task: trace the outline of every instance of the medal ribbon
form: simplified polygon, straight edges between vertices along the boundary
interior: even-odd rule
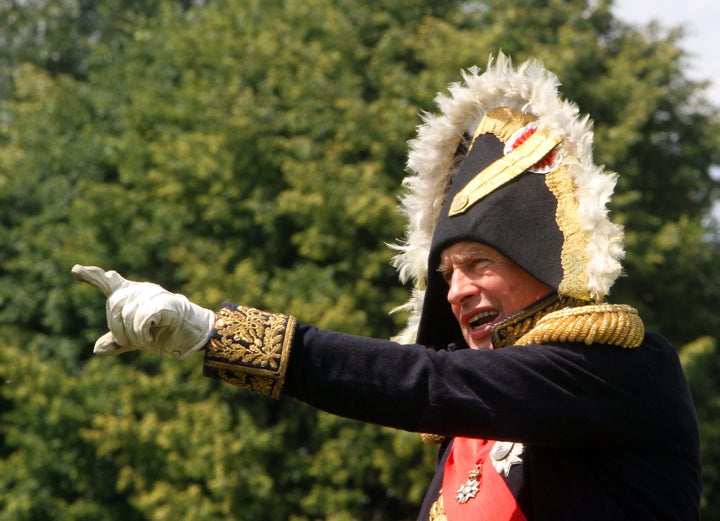
[[[448,521],[528,521],[520,509],[514,496],[507,486],[504,478],[495,470],[489,455],[495,441],[465,438],[455,438],[445,466],[442,486],[444,510]],[[458,491],[471,480],[469,473],[477,468],[480,472],[477,478],[479,486],[476,495],[462,503],[457,499]]]

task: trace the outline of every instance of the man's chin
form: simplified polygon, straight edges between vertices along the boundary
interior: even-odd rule
[[[491,325],[487,325],[476,330],[466,330],[464,334],[466,342],[470,348],[478,350],[483,349],[493,349],[491,335]]]
[[[490,339],[480,339],[466,338],[466,342],[471,349],[479,350],[486,349],[493,349],[492,343],[491,343]]]

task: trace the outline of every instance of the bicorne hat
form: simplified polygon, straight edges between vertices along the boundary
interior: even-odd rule
[[[411,299],[403,308],[411,313],[407,328],[396,340],[441,347],[462,337],[447,299],[448,287],[437,270],[441,252],[456,241],[475,240],[493,247],[536,278],[556,290],[562,300],[600,304],[621,272],[620,261],[624,255],[621,228],[610,221],[606,207],[615,186],[616,175],[594,164],[592,154],[592,124],[587,116],[581,116],[576,105],[561,98],[558,93],[559,80],[537,61],[527,61],[515,69],[507,56],[499,54],[496,60],[491,59],[485,72],[472,68],[462,73],[462,82],[450,85],[448,93],[436,96],[439,114],[425,114],[415,139],[411,141],[401,209],[408,219],[406,234],[394,261],[403,282],[412,281],[414,287]]]

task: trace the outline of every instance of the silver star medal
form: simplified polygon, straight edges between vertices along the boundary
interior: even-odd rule
[[[479,464],[476,468],[468,472],[468,480],[460,486],[460,487],[457,491],[455,496],[459,503],[463,504],[476,496],[479,491],[480,485],[480,480],[482,472]]]
[[[524,448],[524,444],[504,441],[499,441],[494,444],[490,453],[490,457],[493,465],[497,472],[507,477],[513,465],[521,464]]]

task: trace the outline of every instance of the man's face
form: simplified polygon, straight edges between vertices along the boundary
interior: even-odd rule
[[[468,346],[473,349],[492,348],[490,332],[493,325],[518,312],[551,293],[551,288],[533,277],[493,248],[478,242],[464,241],[451,245],[442,252],[438,269],[449,286],[447,298]]]

